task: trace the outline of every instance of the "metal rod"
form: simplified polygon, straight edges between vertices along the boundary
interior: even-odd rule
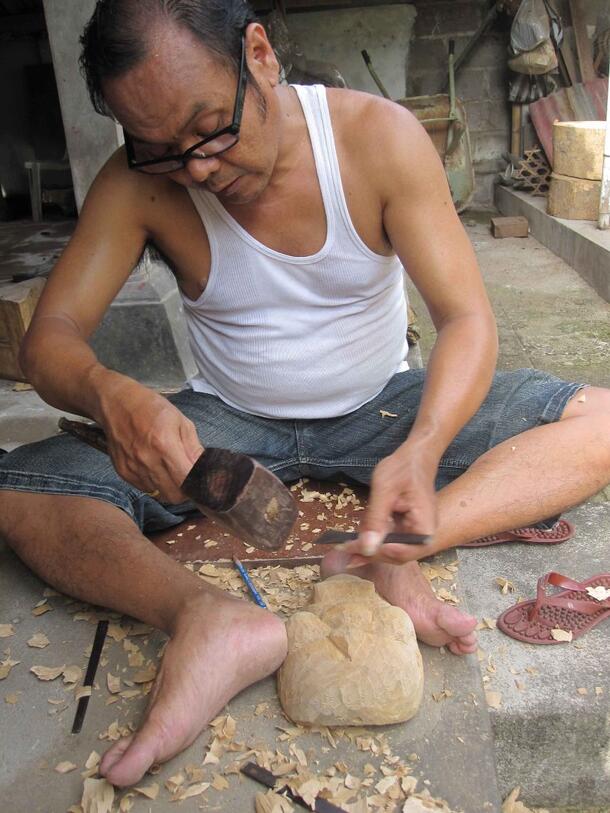
[[[106,638],[108,627],[108,620],[103,620],[98,623],[84,682],[84,687],[92,687],[94,682],[101,655]],[[90,695],[86,695],[79,699],[77,708],[72,728],[72,734],[77,734],[81,731],[90,697]]]

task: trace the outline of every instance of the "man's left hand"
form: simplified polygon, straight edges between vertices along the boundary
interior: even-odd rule
[[[436,529],[436,497],[434,485],[437,464],[435,460],[422,453],[420,449],[410,448],[408,441],[394,453],[380,462],[375,469],[372,477],[369,504],[361,525],[358,539],[345,545],[343,549],[353,555],[348,567],[350,569],[376,561],[399,565],[434,553],[433,535]],[[382,544],[385,535],[391,532],[420,534],[432,537],[430,543],[423,545],[411,545],[399,543]]]

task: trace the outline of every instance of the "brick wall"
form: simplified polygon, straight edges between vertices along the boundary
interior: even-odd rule
[[[470,132],[476,178],[474,204],[489,205],[493,204],[493,185],[497,173],[504,169],[505,163],[501,158],[502,153],[508,151],[510,143],[510,106],[507,100],[507,73],[506,64],[509,26],[503,17],[494,23],[458,72],[456,86],[458,96],[465,104]],[[424,95],[442,92],[447,73],[449,39],[456,40],[456,56],[459,54],[484,17],[489,4],[486,0],[416,0],[413,4],[417,10],[407,76],[407,95]]]

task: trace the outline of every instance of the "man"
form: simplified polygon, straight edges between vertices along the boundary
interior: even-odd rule
[[[135,783],[152,763],[167,760],[191,743],[210,719],[236,692],[278,668],[287,651],[283,624],[271,614],[214,590],[150,545],[140,530],[177,524],[184,509],[180,483],[206,444],[251,452],[283,478],[344,475],[372,485],[360,539],[347,550],[329,553],[322,568],[325,575],[357,564],[356,573],[374,581],[381,595],[410,612],[420,639],[460,654],[475,651],[474,619],[437,601],[418,570],[417,558],[481,536],[547,519],[587,498],[610,480],[609,392],[588,387],[585,399],[574,397],[582,388],[530,370],[492,378],[497,354],[494,321],[470,245],[453,208],[442,167],[424,131],[407,111],[389,102],[354,91],[280,87],[276,59],[264,32],[243,0],[100,0],[84,38],[84,64],[94,104],[115,116],[127,132],[127,146],[112,157],[94,182],[72,239],[49,280],[22,352],[23,366],[39,393],[54,406],[95,419],[108,434],[113,464],[65,436],[16,450],[1,462],[0,529],[18,555],[54,587],[80,598],[127,613],[166,631],[170,638],[145,721],[136,735],[113,745],[102,761],[101,772],[117,786]],[[190,389],[169,400],[100,365],[86,342],[137,261],[148,239],[166,255],[180,287],[199,371]],[[439,333],[426,374],[405,370],[401,262],[423,295]],[[399,530],[435,535],[427,548],[379,544],[392,523]],[[380,409],[399,415],[381,422]]]

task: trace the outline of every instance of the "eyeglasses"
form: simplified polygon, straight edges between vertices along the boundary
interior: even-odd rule
[[[160,174],[176,172],[186,167],[190,160],[215,157],[235,146],[239,140],[240,130],[247,84],[245,35],[242,36],[240,67],[235,105],[231,124],[214,132],[192,146],[182,154],[168,155],[161,158],[153,158],[145,157],[147,151],[151,150],[150,146],[136,144],[123,129],[126,151],[129,168],[151,174]]]

